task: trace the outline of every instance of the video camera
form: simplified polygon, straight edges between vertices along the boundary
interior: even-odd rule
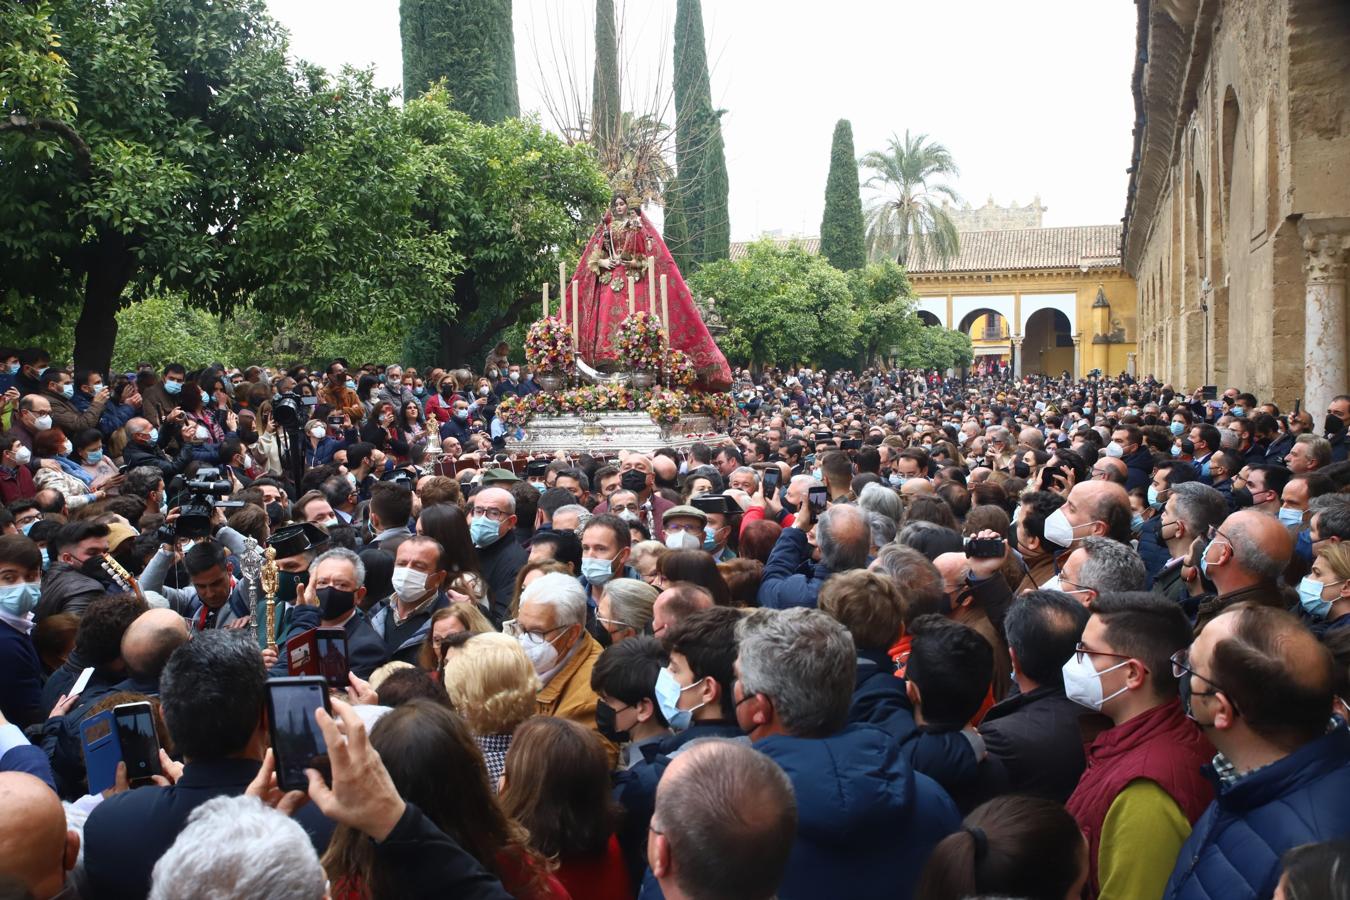
[[[244,502],[218,499],[229,496],[233,488],[231,482],[223,477],[220,468],[202,468],[197,470],[195,476],[189,480],[180,475],[175,478],[169,489],[172,496],[178,497],[179,516],[173,526],[172,538],[184,537],[197,538],[210,536],[213,513],[216,508],[243,508]]]
[[[277,394],[273,397],[271,411],[272,417],[279,427],[289,429],[299,429],[309,417],[303,397],[294,391]]]

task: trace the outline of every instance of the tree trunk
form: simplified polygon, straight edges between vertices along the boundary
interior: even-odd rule
[[[84,302],[74,332],[74,366],[104,373],[108,372],[111,364],[118,326],[116,316],[122,295],[130,279],[134,264],[131,256],[120,237],[104,234],[90,254],[90,262],[85,277]]]
[[[529,313],[539,301],[537,295],[530,293],[519,297],[493,319],[470,324],[470,320],[479,310],[485,299],[479,294],[472,272],[464,272],[456,280],[455,295],[458,312],[457,321],[442,321],[439,325],[440,347],[437,363],[450,368],[465,367],[475,371],[490,348],[483,344],[503,329],[515,323],[520,317]],[[471,354],[481,354],[474,359]]]

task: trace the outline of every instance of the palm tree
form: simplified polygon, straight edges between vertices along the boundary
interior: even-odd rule
[[[949,151],[941,144],[929,142],[926,134],[911,136],[907,130],[903,140],[893,135],[885,151],[872,151],[862,157],[860,165],[875,172],[864,184],[878,192],[868,206],[866,243],[869,255],[874,261],[891,257],[903,265],[922,254],[930,261],[946,262],[955,258],[959,251],[959,238],[955,225],[943,209],[942,201],[960,202],[959,196],[950,185],[928,183],[941,176],[956,176],[959,171]]]

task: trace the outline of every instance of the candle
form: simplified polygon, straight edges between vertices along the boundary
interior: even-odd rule
[[[626,273],[628,285],[629,313],[632,316],[635,312],[635,289],[636,279]]]
[[[549,283],[545,282],[542,286],[542,314],[544,318],[547,318],[549,314]]]
[[[660,282],[661,304],[661,317],[662,325],[669,341],[670,328],[668,306],[668,286],[667,275],[662,273]]]
[[[657,313],[655,287],[655,273],[654,256],[647,256],[647,271],[649,310],[654,317]]]
[[[578,305],[578,293],[579,289],[578,282],[574,279],[572,282],[572,314],[571,318],[574,341],[574,345],[579,349]]]
[[[565,261],[560,261],[559,266],[559,297],[565,304],[567,293],[566,287],[567,283]]]

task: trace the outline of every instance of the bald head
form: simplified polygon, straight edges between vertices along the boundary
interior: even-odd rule
[[[926,495],[930,495],[934,494],[935,490],[932,482],[925,478],[914,478],[906,481],[901,488],[901,494],[907,496]]]
[[[678,582],[671,585],[659,594],[654,602],[652,626],[654,635],[660,637],[667,628],[684,620],[697,611],[713,608],[714,599],[710,592],[701,586],[687,582]]]
[[[190,638],[185,619],[171,609],[151,609],[137,617],[127,629],[122,638],[121,654],[131,675],[141,681],[156,682],[173,652]]]
[[[944,582],[944,590],[949,590],[965,580],[969,570],[968,560],[964,553],[956,552],[940,553],[933,561]]]
[[[856,506],[845,504],[836,504],[821,515],[816,532],[816,541],[820,551],[822,563],[833,572],[864,568],[871,546],[871,535],[870,522],[862,509]]]
[[[1221,593],[1277,579],[1288,565],[1293,551],[1293,540],[1288,531],[1278,519],[1256,510],[1242,510],[1228,516],[1218,530],[1214,543],[1217,547],[1207,550],[1209,577]]]
[[[79,845],[79,835],[67,830],[65,813],[60,801],[50,787],[30,774],[4,771],[0,776],[0,809],[23,812],[19,815],[0,816],[0,873],[20,880],[37,900],[46,900],[60,892],[64,886],[66,872],[75,866]]]
[[[1128,468],[1122,460],[1110,457],[1104,457],[1093,464],[1093,478],[1102,479],[1122,485],[1128,480]]]
[[[1123,486],[1111,481],[1091,480],[1074,485],[1062,510],[1065,517],[1074,528],[1075,542],[1093,534],[1128,541],[1130,522],[1130,510],[1128,496]]]

